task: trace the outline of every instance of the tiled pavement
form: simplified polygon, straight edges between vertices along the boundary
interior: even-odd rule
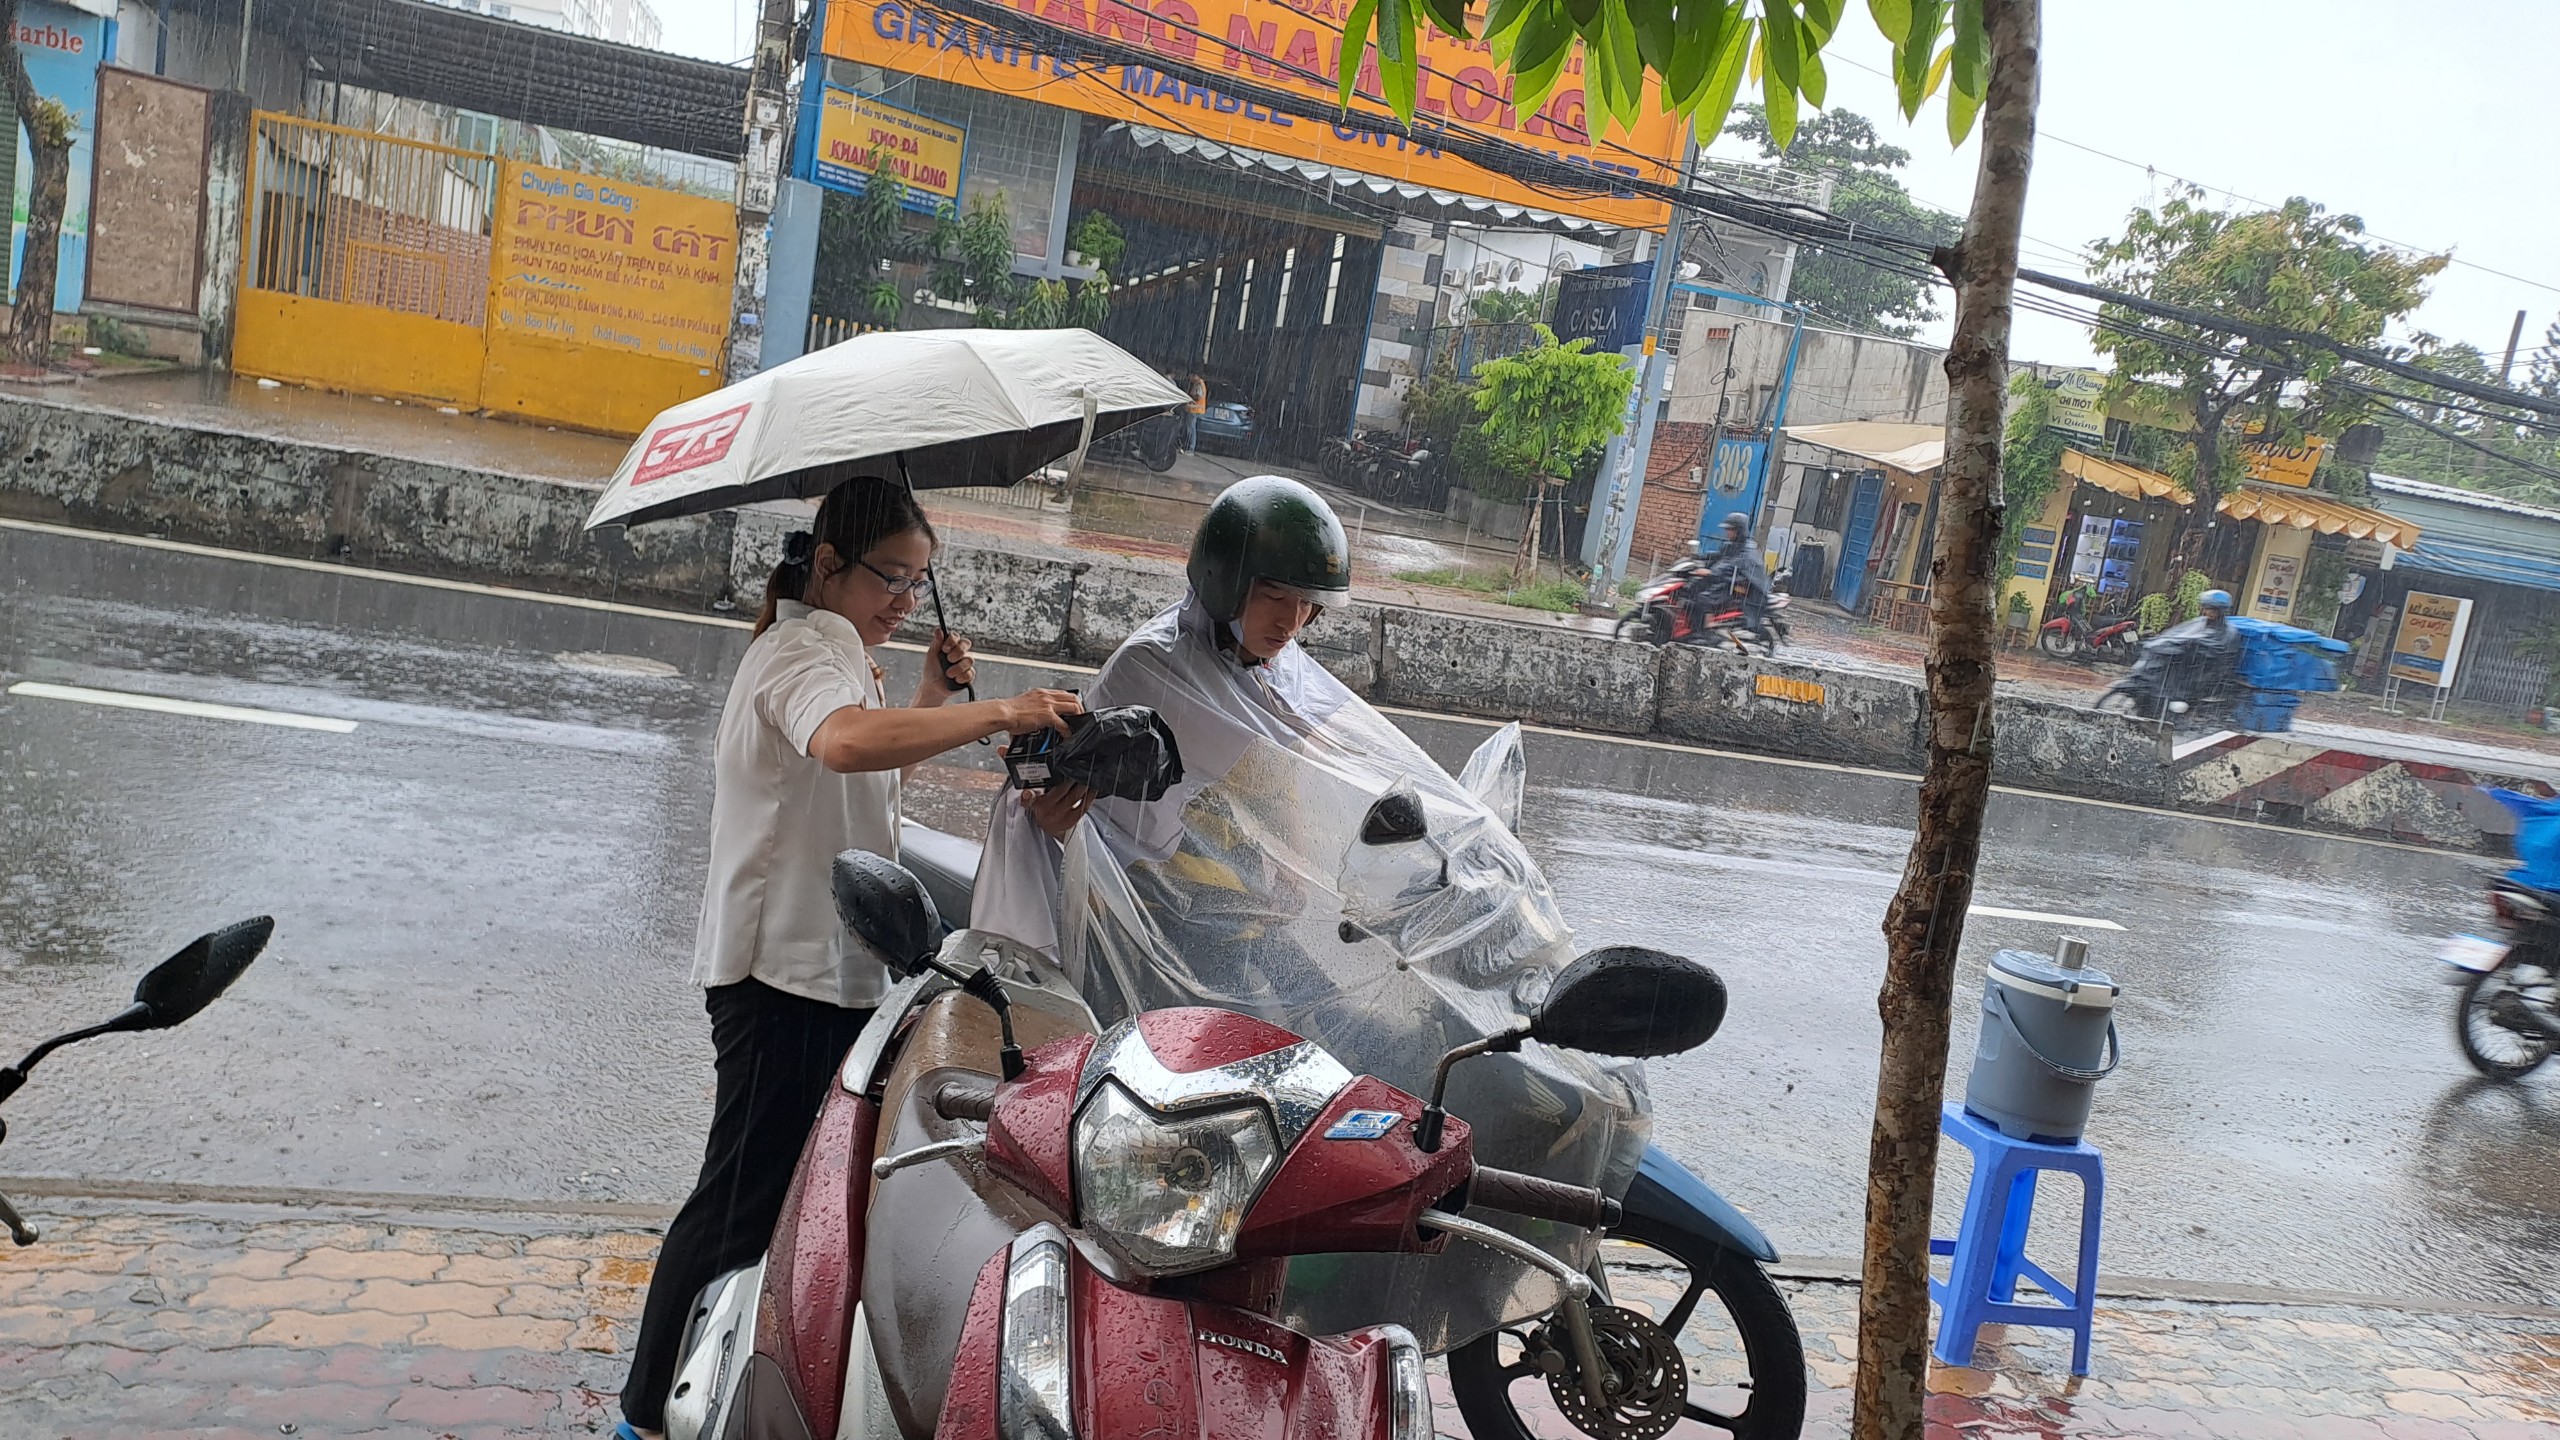
[[[33,1250],[0,1249],[0,1437],[54,1437],[596,1434],[610,1428],[627,1345],[656,1241],[624,1220],[450,1213],[385,1217],[210,1204],[181,1209],[49,1200],[50,1234]],[[1948,1437],[2152,1437],[2167,1440],[2545,1440],[2560,1433],[2560,1317],[2203,1303],[2111,1301],[2102,1308],[2091,1377],[2072,1383],[2061,1332],[1987,1330],[1977,1369],[1936,1371],[1931,1433]],[[1807,1436],[1845,1435],[1855,1291],[1836,1283],[1791,1280],[1786,1287],[1806,1339],[1813,1392]],[[1620,1300],[1641,1307],[1661,1298],[1661,1276],[1622,1273]],[[1453,1410],[1442,1410],[1441,1429],[1464,1433]]]

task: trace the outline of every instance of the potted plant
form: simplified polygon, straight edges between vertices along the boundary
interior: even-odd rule
[[[1126,239],[1119,227],[1106,213],[1097,210],[1087,212],[1074,223],[1067,239],[1067,258],[1070,265],[1081,268],[1089,265],[1103,271],[1116,272],[1126,249]]]

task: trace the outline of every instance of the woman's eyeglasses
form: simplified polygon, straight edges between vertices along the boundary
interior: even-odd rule
[[[929,573],[912,576],[894,576],[863,560],[857,558],[855,563],[879,578],[888,594],[898,596],[912,593],[920,599],[929,595],[933,588],[933,580]]]

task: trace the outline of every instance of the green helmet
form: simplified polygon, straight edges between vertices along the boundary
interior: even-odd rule
[[[1287,587],[1314,604],[1332,606],[1349,600],[1350,550],[1343,528],[1327,503],[1305,484],[1283,476],[1267,475],[1245,478],[1228,487],[1210,506],[1192,542],[1187,577],[1213,619],[1228,623],[1238,618],[1255,581],[1266,580]]]

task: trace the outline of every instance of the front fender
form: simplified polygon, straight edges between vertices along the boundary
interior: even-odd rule
[[[1627,1215],[1695,1237],[1711,1245],[1749,1255],[1764,1265],[1778,1262],[1779,1254],[1763,1232],[1746,1216],[1659,1147],[1647,1145],[1637,1175],[1622,1203]]]

